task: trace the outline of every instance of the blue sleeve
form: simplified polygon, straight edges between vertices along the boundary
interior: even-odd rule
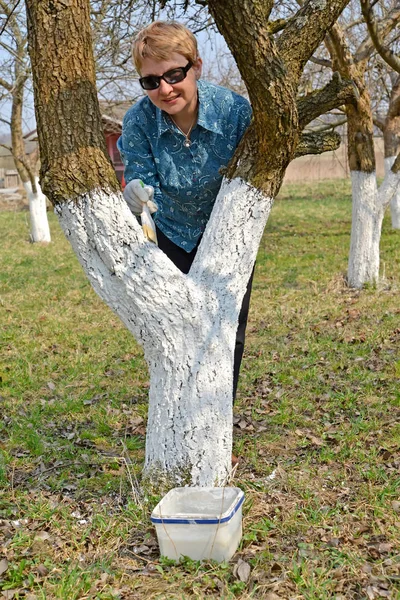
[[[123,122],[122,135],[118,140],[117,145],[124,167],[124,178],[127,184],[134,179],[140,179],[147,185],[153,186],[154,190],[154,202],[160,204],[156,201],[162,197],[156,164],[149,140],[147,136],[141,127],[135,123],[128,112],[125,117]]]

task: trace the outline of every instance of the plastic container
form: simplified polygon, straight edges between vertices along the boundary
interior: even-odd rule
[[[238,488],[233,487],[215,488],[189,487],[185,488],[175,488],[168,492],[154,509],[151,515],[151,521],[155,524],[160,550],[160,554],[174,560],[179,560],[183,555],[195,560],[213,559],[219,562],[228,561],[234,554],[239,544],[242,534],[242,506],[244,499],[244,493]]]

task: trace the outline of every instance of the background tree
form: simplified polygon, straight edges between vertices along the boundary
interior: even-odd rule
[[[368,89],[366,75],[369,57],[373,48],[372,40],[368,37],[356,50],[352,52],[350,43],[342,26],[336,23],[326,38],[326,44],[332,58],[333,70],[339,72],[344,77],[352,79],[357,87],[359,93],[356,103],[346,105],[348,145],[348,155],[352,184],[352,224],[347,283],[352,287],[359,288],[368,283],[377,283],[379,278],[379,250],[382,224],[385,211],[396,192],[400,183],[400,160],[393,160],[391,167],[387,169],[385,178],[379,189],[377,182],[374,143],[374,123],[372,111],[371,97]],[[388,36],[400,18],[400,11],[394,8],[381,23],[381,33],[388,41]]]
[[[34,153],[28,158],[25,149],[25,143],[23,135],[23,116],[24,96],[27,82],[30,76],[30,68],[27,47],[27,37],[24,22],[25,15],[23,9],[17,5],[10,5],[4,0],[0,0],[0,7],[4,15],[3,20],[0,24],[1,35],[0,46],[5,57],[0,65],[0,86],[5,93],[3,97],[11,100],[11,117],[9,121],[2,119],[10,128],[11,136],[11,146],[6,146],[13,156],[16,168],[26,191],[29,203],[31,230],[31,238],[33,242],[50,242],[51,239],[47,216],[46,199],[40,187],[37,167],[38,153]]]
[[[324,88],[298,100],[297,91],[304,66],[344,7],[347,0],[308,1],[287,23],[278,40],[274,39],[275,24],[269,20],[273,2],[234,0],[228,3],[215,0],[209,2],[209,7],[236,60],[248,90],[254,112],[254,118],[228,170],[194,262],[188,276],[182,274],[156,246],[147,241],[123,199],[112,167],[107,157],[101,127],[91,46],[88,3],[84,0],[72,0],[67,5],[60,0],[27,0],[29,43],[34,81],[35,101],[42,163],[41,174],[44,188],[54,204],[62,226],[95,290],[119,316],[143,346],[150,373],[149,411],[145,469],[147,476],[159,489],[187,481],[199,485],[213,485],[225,481],[230,471],[232,436],[232,389],[233,355],[236,325],[241,302],[273,200],[279,189],[287,166],[294,156],[338,147],[338,137],[330,133],[301,135],[303,128],[319,114],[352,99],[354,91],[352,84],[336,77]]]
[[[398,34],[388,43],[382,33],[375,16],[373,7],[368,0],[361,0],[362,13],[368,28],[369,33],[374,46],[384,63],[380,62],[379,77],[382,89],[386,92],[386,115],[382,118],[377,115],[374,122],[381,130],[383,134],[385,158],[385,171],[389,172],[400,150],[400,57],[394,52],[394,48],[399,48],[398,39]],[[392,228],[400,229],[400,190],[397,190],[391,201]],[[390,15],[390,19],[394,26],[400,22],[400,8],[397,3],[393,8]],[[388,19],[388,15],[383,15],[384,18]],[[389,71],[384,66],[390,66]],[[382,13],[379,18],[382,19]]]

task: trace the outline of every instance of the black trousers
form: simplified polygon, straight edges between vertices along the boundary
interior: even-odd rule
[[[253,270],[247,286],[246,292],[243,299],[238,321],[238,328],[236,334],[236,339],[234,355],[233,390],[233,399],[235,400],[237,390],[240,368],[244,350],[245,338],[245,334],[248,317],[254,269]],[[186,274],[188,273],[196,254],[200,240],[194,249],[189,253],[173,243],[157,227],[157,235],[159,248],[166,254],[179,270]]]

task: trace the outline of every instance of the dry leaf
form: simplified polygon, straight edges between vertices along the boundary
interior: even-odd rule
[[[38,565],[36,569],[39,574],[40,575],[44,577],[45,576],[49,573],[49,570],[44,566],[46,565],[41,564],[39,565]]]
[[[323,446],[325,445],[323,440],[311,434],[308,434],[307,437],[314,445],[319,446]]]
[[[2,558],[4,559],[0,560],[0,575],[2,575],[8,568],[8,562],[6,558]]]
[[[238,562],[235,566],[234,571],[234,575],[241,581],[246,583],[248,580],[250,576],[251,569],[250,565],[241,559],[239,558]]]
[[[34,538],[34,541],[41,541],[43,542],[49,540],[51,537],[49,533],[45,531],[41,531],[37,532]]]
[[[400,502],[398,501],[392,501],[391,505],[392,505],[393,510],[396,512],[400,512]]]
[[[19,591],[18,589],[11,589],[7,590],[2,590],[2,593],[3,595],[1,600],[12,600]]]

